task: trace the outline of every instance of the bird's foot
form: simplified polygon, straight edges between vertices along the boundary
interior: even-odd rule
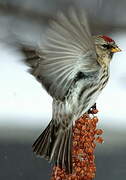
[[[96,103],[88,110],[88,114],[94,114],[98,113],[97,106],[96,108]]]

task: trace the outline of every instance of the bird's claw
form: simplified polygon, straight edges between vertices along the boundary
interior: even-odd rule
[[[88,110],[88,114],[96,114],[98,111],[96,105],[96,103]]]

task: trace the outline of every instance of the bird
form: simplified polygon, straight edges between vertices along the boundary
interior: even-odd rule
[[[80,118],[85,113],[94,105],[99,95],[108,82],[110,69],[110,63],[114,53],[122,51],[117,45],[114,40],[106,35],[92,35],[87,18],[83,10],[78,11],[73,8],[65,13],[61,11],[57,14],[57,18],[51,21],[45,35],[45,41],[37,47],[25,45],[19,47],[24,55],[24,61],[30,68],[30,73],[38,80],[53,99],[52,108],[52,118],[47,127],[37,139],[32,146],[34,152],[38,155],[46,159],[55,165],[65,169],[67,173],[72,173],[72,128],[76,120]]]

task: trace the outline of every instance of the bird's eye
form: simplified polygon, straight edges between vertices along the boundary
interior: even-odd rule
[[[104,44],[101,46],[105,49],[110,49],[110,45],[106,44]]]

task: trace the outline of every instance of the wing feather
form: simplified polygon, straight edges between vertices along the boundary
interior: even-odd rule
[[[38,80],[42,83],[45,88],[49,93],[49,94],[57,99],[63,100],[72,84],[73,83],[77,73],[80,71],[85,72],[92,72],[100,70],[100,66],[97,61],[96,53],[94,44],[93,40],[88,24],[84,11],[79,12],[74,9],[70,9],[67,16],[60,12],[58,15],[57,21],[52,21],[48,30],[46,34],[46,40],[39,51],[38,56],[39,56],[38,61],[38,65],[34,69],[32,74],[35,75]]]

